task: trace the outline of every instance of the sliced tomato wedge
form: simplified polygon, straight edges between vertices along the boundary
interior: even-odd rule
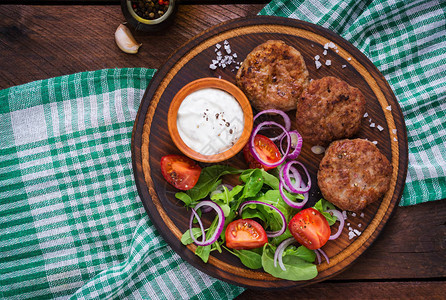
[[[311,250],[318,249],[325,245],[329,238],[331,234],[331,230],[327,220],[319,211],[313,208],[308,208],[301,211],[294,216],[289,223],[288,227],[291,233],[296,240],[307,248]]]
[[[228,248],[240,250],[243,249],[252,249],[262,247],[268,241],[266,233],[262,226],[257,222],[251,219],[239,219],[232,222],[227,226],[225,233],[226,245]]]
[[[178,189],[183,190],[188,190],[195,186],[198,180],[201,173],[201,169],[199,165],[194,161],[184,156],[180,155],[168,155],[162,157],[160,162],[161,166],[161,171],[164,178],[172,185]]]
[[[273,163],[278,161],[281,159],[281,155],[280,151],[276,145],[268,137],[258,134],[254,138],[254,143],[256,151],[259,155],[261,159],[269,163]],[[249,147],[249,142],[243,150],[244,157],[250,168],[254,169],[255,168],[262,168],[267,171],[274,168],[268,167],[262,164],[255,159],[251,153]]]

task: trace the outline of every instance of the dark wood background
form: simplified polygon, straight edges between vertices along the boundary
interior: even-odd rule
[[[157,34],[136,33],[135,38],[144,44],[137,55],[131,55],[120,52],[114,41],[114,31],[124,19],[118,1],[80,1],[81,5],[73,5],[74,1],[22,1],[25,5],[17,5],[18,1],[6,0],[0,4],[0,89],[29,82],[83,71],[107,68],[136,67],[159,68],[171,53],[194,36],[209,27],[231,19],[247,16],[256,15],[263,6],[265,1],[258,1],[253,4],[236,4],[216,5],[217,1],[183,1],[184,5],[180,5],[173,26]],[[325,282],[302,288],[276,291],[260,291],[248,290],[236,299],[276,299],[280,297],[288,299],[299,298],[311,299],[328,298],[375,298],[446,299],[446,199],[414,206],[397,208],[394,215],[388,223],[377,240],[357,261],[350,269]]]

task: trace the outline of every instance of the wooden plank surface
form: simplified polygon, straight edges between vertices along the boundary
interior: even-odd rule
[[[107,68],[138,67],[159,68],[171,53],[194,36],[213,25],[232,19],[255,14],[264,6],[260,4],[254,5],[209,5],[205,6],[199,5],[180,6],[174,24],[163,32],[154,34],[140,33],[135,33],[135,39],[143,45],[137,55],[126,54],[120,51],[114,41],[114,33],[119,24],[125,21],[119,6],[37,6],[5,5],[0,6],[0,73],[0,89],[40,79],[44,79],[83,71]]]
[[[227,20],[245,16],[255,15],[263,7],[262,3],[251,5],[189,5],[180,7],[173,26],[160,34],[135,33],[136,39],[143,43],[139,54],[133,56],[121,52],[114,43],[113,33],[123,19],[119,6],[40,6],[0,5],[0,85],[0,89],[32,81],[84,71],[104,68],[137,67],[159,68],[169,54],[195,35],[211,26]],[[409,207],[399,207],[377,240],[357,261],[351,268],[335,277],[330,281],[304,288],[270,292],[247,291],[238,298],[242,299],[250,299],[254,297],[269,299],[280,297],[288,299],[298,297],[311,299],[332,297],[355,298],[421,298],[444,299],[446,272],[446,199]]]

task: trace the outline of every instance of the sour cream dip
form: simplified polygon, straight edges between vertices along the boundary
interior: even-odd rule
[[[203,88],[203,89],[195,91],[185,97],[178,110],[177,117],[177,128],[181,138],[187,146],[199,153],[206,155],[214,155],[225,151],[231,148],[241,136],[244,128],[244,116],[242,108],[236,99],[230,94],[222,90],[215,88]]]

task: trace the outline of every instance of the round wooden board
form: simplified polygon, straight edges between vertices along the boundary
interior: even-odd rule
[[[158,72],[147,89],[141,103],[134,126],[132,138],[132,155],[134,172],[139,194],[146,210],[159,232],[168,243],[181,257],[200,270],[212,276],[240,286],[252,288],[283,288],[307,285],[327,279],[343,271],[369,247],[381,231],[399,202],[404,186],[408,162],[406,129],[401,110],[391,89],[382,75],[372,63],[357,49],[338,35],[322,27],[301,21],[277,17],[256,17],[235,20],[221,24],[206,31],[194,38],[172,55]],[[311,79],[317,79],[328,75],[335,76],[360,89],[366,97],[368,118],[363,118],[360,132],[356,136],[377,142],[377,147],[386,155],[393,167],[393,171],[390,189],[383,199],[368,206],[364,211],[364,216],[348,214],[348,224],[338,240],[328,242],[323,248],[330,258],[330,264],[324,263],[318,266],[319,274],[315,279],[308,281],[289,281],[275,278],[261,270],[252,270],[243,266],[238,258],[226,252],[213,252],[207,264],[194,254],[195,245],[183,246],[180,241],[181,236],[187,229],[190,214],[174,196],[177,191],[163,179],[160,169],[160,158],[168,154],[180,154],[171,140],[167,127],[167,112],[172,98],[186,84],[196,79],[206,77],[220,77],[234,83],[236,70],[233,65],[215,70],[209,68],[211,61],[216,58],[215,46],[218,42],[222,46],[225,40],[229,42],[232,52],[238,55],[237,61],[241,62],[253,48],[270,39],[280,39],[293,46],[303,54]],[[314,154],[305,142],[299,160],[305,164],[311,173],[312,182],[316,183],[317,169],[322,156]],[[247,168],[240,152],[237,156],[224,163],[240,168]],[[313,184],[308,205],[313,205],[321,196],[317,185]],[[332,41],[338,49],[327,49],[327,55],[323,55],[324,45]],[[350,239],[348,227],[361,231],[360,235]],[[314,58],[318,54],[323,66],[316,70]],[[327,59],[331,60],[330,67],[324,64]],[[375,123],[376,127],[370,127],[370,123]],[[383,130],[378,130],[377,125],[382,126]]]

